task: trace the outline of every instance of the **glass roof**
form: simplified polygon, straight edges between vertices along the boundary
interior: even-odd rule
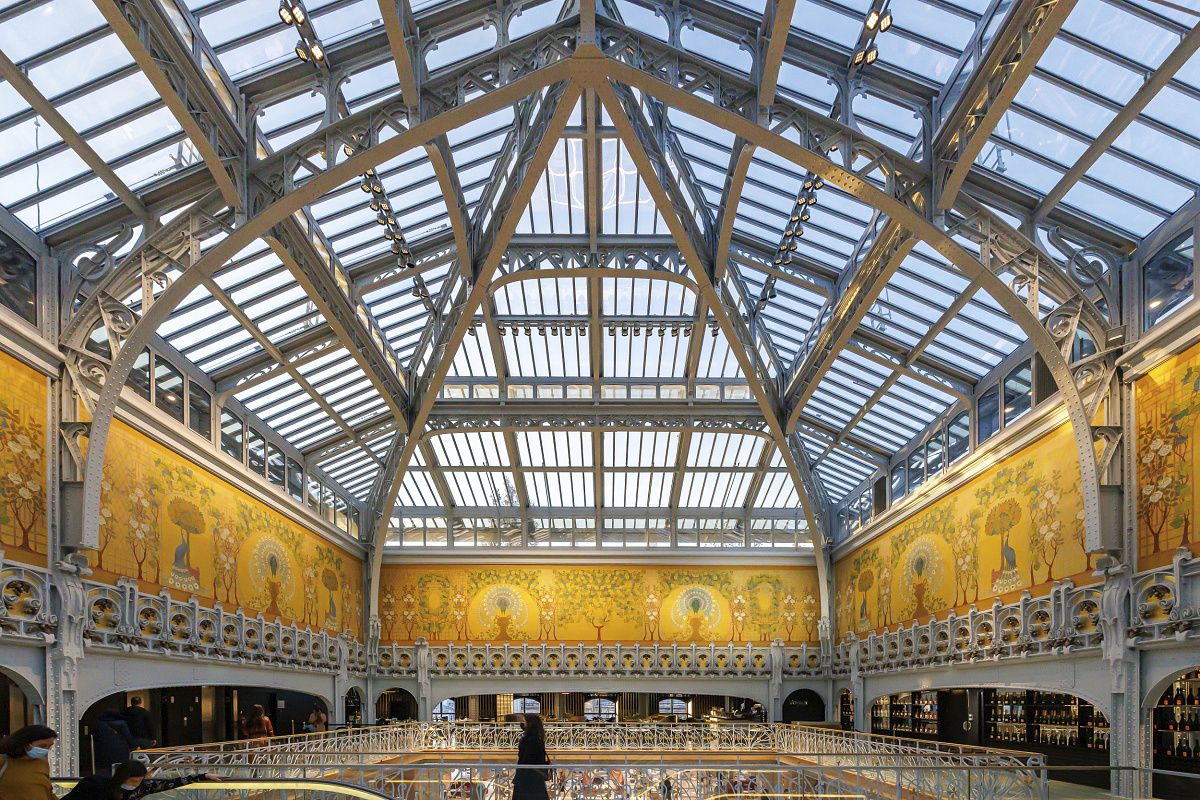
[[[370,339],[409,388],[426,374],[453,295],[488,254],[456,251],[506,214],[518,214],[516,228],[462,345],[449,350],[446,382],[423,388],[437,398],[399,489],[395,526],[472,531],[516,514],[528,527],[525,543],[607,543],[655,547],[660,532],[714,528],[714,546],[797,540],[801,500],[762,408],[789,401],[787,380],[802,365],[887,218],[871,205],[760,146],[736,177],[741,141],[693,107],[664,106],[632,91],[639,119],[663,153],[660,175],[643,176],[611,110],[589,95],[575,106],[524,206],[503,208],[505,179],[545,96],[475,114],[430,145],[405,151],[307,205],[298,220],[312,247],[288,254],[279,240],[258,240],[200,285],[157,333],[168,346],[357,501],[373,498],[391,452],[405,444],[393,408],[414,398],[392,397],[360,347]],[[142,47],[109,26],[111,0],[0,0],[0,206],[64,253],[87,243],[116,242],[118,259],[214,187],[207,150],[252,150],[251,163],[295,146],[344,117],[396,105],[402,85],[378,2],[370,0],[239,0],[139,0],[154,35],[171,39],[193,63],[167,81],[186,90],[211,127],[210,142],[193,142],[196,122],[176,116]],[[1200,63],[1187,39],[1200,14],[1150,0],[1078,0],[974,159],[964,191],[1015,226],[1052,214],[1069,238],[1131,248],[1193,197],[1200,174]],[[755,65],[752,43],[762,27],[763,0],[601,0],[597,13],[684,60],[706,65],[731,87],[750,86],[765,71],[778,76],[775,102],[846,125],[880,146],[928,165],[938,126],[998,31],[1029,4],[979,0],[797,0],[779,64]],[[990,296],[923,241],[877,286],[854,334],[823,361],[798,417],[795,437],[829,502],[842,504],[1027,344],[1025,335]],[[501,56],[579,13],[572,1],[417,0],[400,4],[421,85],[474,80],[460,101],[479,95]],[[767,368],[766,395],[756,395],[739,359],[743,345],[728,340],[699,287],[668,221],[682,210],[710,250],[726,228],[728,260],[710,268]],[[358,322],[329,320],[303,271],[315,264],[343,283]],[[684,199],[678,208],[658,209],[650,188],[666,177]],[[419,118],[400,115],[377,135],[384,141]],[[118,298],[139,312],[146,299],[140,287]],[[218,225],[197,244],[206,251],[226,234]],[[1048,291],[1039,298],[1043,315],[1061,300]],[[955,240],[976,255],[980,244],[956,231]],[[337,332],[357,324],[357,345]],[[709,103],[708,87],[686,87]]]

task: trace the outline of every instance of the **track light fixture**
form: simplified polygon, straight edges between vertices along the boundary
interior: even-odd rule
[[[878,56],[878,49],[873,45],[866,51],[865,58],[865,63],[869,65],[875,62]]]
[[[692,325],[686,325],[682,327],[682,332],[685,337],[689,337],[692,333]]]
[[[290,25],[294,24],[294,18],[291,12],[290,4],[285,0],[281,0],[278,12],[282,22],[286,25]]]
[[[890,12],[886,12],[880,19],[879,24],[879,30],[881,33],[887,31],[890,27],[892,23],[892,16]]]
[[[658,328],[658,336],[661,338],[665,336],[666,332],[666,328],[665,326]]]
[[[301,60],[306,62],[310,60],[308,48],[303,40],[300,40],[295,47],[295,51],[297,55]]]
[[[497,328],[498,334],[503,337],[507,335],[507,328],[500,324]]]
[[[717,338],[719,334],[719,326],[714,323],[711,329],[711,334],[713,338]]]
[[[582,338],[587,336],[587,328],[585,325],[581,324],[578,329],[579,334]]]

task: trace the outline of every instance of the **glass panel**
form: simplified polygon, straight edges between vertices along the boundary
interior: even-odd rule
[[[155,401],[158,408],[169,414],[180,422],[184,421],[184,402],[183,397],[184,389],[183,376],[176,368],[160,356],[156,355],[154,360],[155,372]]]
[[[248,436],[248,463],[250,470],[264,476],[266,475],[266,442],[264,436],[258,431],[250,426]]]
[[[1031,407],[1032,396],[1031,391],[1031,385],[1032,376],[1030,361],[1026,361],[1016,368],[1006,377],[1004,385],[1004,421],[1006,426],[1027,412]]]
[[[906,484],[905,467],[904,463],[900,463],[892,468],[890,478],[891,502],[896,502],[907,493]]]
[[[148,401],[151,399],[150,378],[150,362],[151,358],[149,349],[145,349],[138,356],[126,382],[127,386],[133,389],[144,399]]]
[[[285,457],[279,448],[272,443],[268,443],[267,450],[267,475],[269,480],[276,485],[285,486]]]
[[[243,460],[243,423],[241,418],[233,412],[227,409],[221,409],[221,449],[241,463]]]
[[[191,428],[198,433],[206,438],[211,438],[211,396],[204,388],[189,381],[188,391],[189,411],[188,423]]]
[[[322,518],[332,523],[334,516],[334,500],[332,491],[328,486],[322,485],[322,491],[321,495],[322,501]]]
[[[348,521],[348,532],[351,537],[358,538],[359,534],[359,512],[358,508],[352,506],[349,510]]]
[[[926,450],[926,466],[927,474],[930,478],[942,470],[944,462],[944,454],[943,450],[944,440],[943,432],[939,432],[929,439]]]
[[[999,385],[991,387],[981,395],[978,404],[978,416],[977,441],[981,444],[999,431]]]
[[[335,498],[335,526],[341,530],[345,531],[348,529],[347,510],[347,504],[344,498],[337,496]]]
[[[924,479],[924,471],[925,463],[924,450],[920,448],[908,457],[907,465],[908,469],[908,491],[911,492],[923,483]]]
[[[1194,235],[1190,230],[1165,247],[1148,260],[1142,268],[1144,328],[1148,329],[1181,305],[1194,297]]]
[[[321,491],[321,485],[319,481],[311,477],[308,480],[308,489],[307,504],[310,509],[318,514],[320,513]]]
[[[298,500],[302,500],[304,483],[303,475],[303,471],[300,464],[292,458],[287,458],[287,488],[290,495]]]
[[[969,451],[969,425],[970,415],[969,411],[964,411],[955,417],[947,427],[947,450],[949,463],[953,463]]]
[[[37,324],[37,262],[34,256],[25,251],[11,238],[0,231],[0,251],[4,258],[4,277],[0,284],[0,304],[10,309],[32,324]]]

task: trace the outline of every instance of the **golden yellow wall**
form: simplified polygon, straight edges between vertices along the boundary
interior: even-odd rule
[[[0,550],[4,550],[4,559],[43,567],[47,565],[46,492],[47,480],[46,433],[48,390],[46,377],[4,353],[0,353],[0,479]]]
[[[380,604],[383,642],[409,643],[421,635],[431,642],[597,642],[646,643],[771,642],[777,637],[794,644],[817,639],[818,604],[816,571],[814,567],[716,568],[705,566],[562,566],[542,567],[432,566],[387,564],[382,569]]]
[[[250,617],[262,611],[266,618],[337,633],[347,629],[361,637],[363,601],[363,561],[281,515],[120,422],[114,421],[108,437],[102,492],[100,548],[89,556],[97,580],[112,581],[121,576],[136,578],[144,591],[155,592],[165,586],[180,600],[196,594],[203,602],[221,601],[227,611],[242,607]]]
[[[929,616],[999,597],[1007,603],[1028,588],[1035,596],[1047,594],[1053,581],[1069,578],[1079,585],[1092,582],[1090,560],[1085,554],[1079,467],[1070,427],[1064,426],[1016,454],[985,474],[835,563],[836,613],[838,636],[890,627],[913,620],[928,621]]]
[[[1170,563],[1176,547],[1190,548],[1193,554],[1200,552],[1194,530],[1200,503],[1194,484],[1194,466],[1197,453],[1195,427],[1200,415],[1200,349],[1199,345],[1171,358],[1136,383],[1137,435],[1136,450],[1138,474],[1138,569],[1146,569]]]

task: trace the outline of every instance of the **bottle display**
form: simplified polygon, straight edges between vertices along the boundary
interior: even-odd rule
[[[1071,695],[1037,691],[997,689],[984,691],[984,735],[987,743],[1021,749],[1018,745],[1039,746],[1052,750],[1056,748],[1082,748],[1090,750],[1108,751],[1111,731],[1107,719],[1089,703]]]
[[[1197,751],[1200,746],[1200,670],[1182,674],[1164,691],[1154,712],[1154,752],[1157,768],[1188,772],[1200,772],[1200,755]]]

